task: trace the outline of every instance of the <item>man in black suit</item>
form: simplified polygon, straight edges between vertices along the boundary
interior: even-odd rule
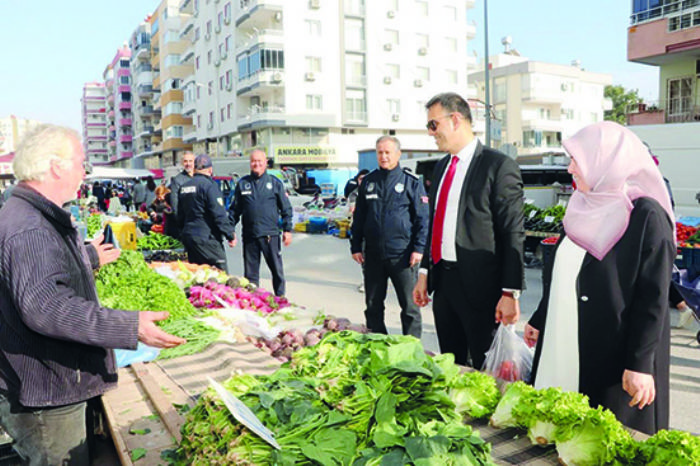
[[[434,168],[429,199],[430,215],[429,236],[418,279],[413,294],[415,303],[422,307],[429,303],[428,293],[434,291],[433,311],[441,352],[454,353],[456,363],[481,369],[498,323],[511,324],[517,322],[520,312],[518,299],[524,283],[523,245],[525,239],[523,224],[523,186],[519,167],[515,161],[502,153],[482,146],[473,134],[471,114],[467,101],[455,93],[443,93],[434,97],[426,104],[429,134],[433,136],[439,149],[448,153]]]

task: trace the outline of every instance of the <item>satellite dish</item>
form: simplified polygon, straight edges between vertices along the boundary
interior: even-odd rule
[[[501,42],[504,47],[504,53],[508,53],[510,50],[510,46],[512,43],[512,37],[510,36],[504,36],[501,40]]]

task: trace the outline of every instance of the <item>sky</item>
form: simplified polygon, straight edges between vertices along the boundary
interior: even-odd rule
[[[159,0],[88,1],[84,0],[0,0],[0,119],[10,115],[73,127],[80,130],[81,120],[80,100],[84,83],[102,79],[102,73],[121,45],[127,41],[140,22],[157,7]],[[502,52],[501,38],[507,35],[512,37],[512,47],[531,60],[563,64],[579,59],[586,70],[612,74],[614,84],[620,84],[629,89],[638,89],[641,97],[648,101],[658,99],[658,72],[657,67],[628,63],[626,59],[626,44],[631,4],[630,0],[590,0],[583,2],[560,0],[488,0],[489,51],[491,55]],[[476,0],[476,6],[469,11],[469,19],[477,22],[477,36],[469,46],[483,61],[484,41],[484,0]],[[370,8],[380,0],[366,0]]]

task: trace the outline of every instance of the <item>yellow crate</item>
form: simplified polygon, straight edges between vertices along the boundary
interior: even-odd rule
[[[136,250],[136,224],[132,221],[127,222],[106,222],[110,225],[114,235],[119,244],[119,248],[127,250]]]
[[[293,229],[297,232],[307,232],[307,230],[308,222],[301,222],[295,224]]]

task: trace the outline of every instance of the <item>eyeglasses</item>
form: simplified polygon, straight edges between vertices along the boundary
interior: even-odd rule
[[[447,114],[442,116],[435,118],[437,119],[432,119],[427,122],[426,127],[429,131],[436,131],[436,128],[437,130],[439,124],[439,120],[446,118],[451,117],[452,114]]]

